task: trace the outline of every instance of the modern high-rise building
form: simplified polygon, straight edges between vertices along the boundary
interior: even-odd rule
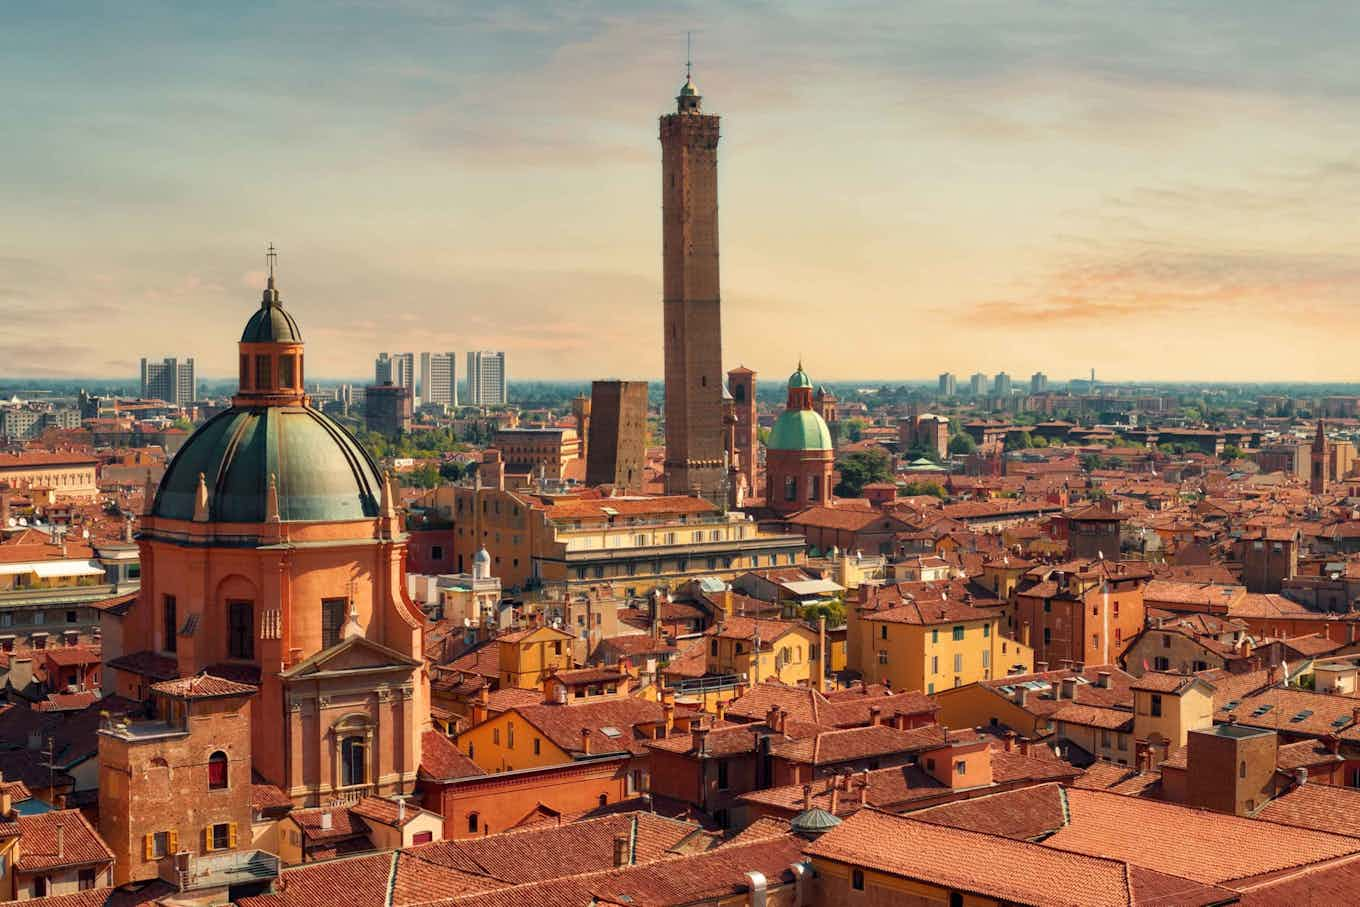
[[[957,380],[955,374],[946,372],[939,375],[938,382],[938,393],[941,398],[951,398],[957,396]]]
[[[977,397],[985,395],[987,387],[988,380],[986,375],[982,373],[974,373],[970,378],[970,392],[972,396]]]
[[[586,477],[587,485],[610,484],[621,492],[640,493],[643,487],[647,432],[648,385],[646,381],[610,381],[593,381],[589,405]]]
[[[689,76],[678,94],[676,113],[661,116],[663,223],[663,315],[665,379],[665,481],[668,494],[698,493],[720,505],[724,505],[725,453],[719,267],[717,153],[719,138],[719,116],[701,113],[701,97]]]
[[[457,406],[456,371],[456,354],[452,352],[440,353],[421,352],[420,357],[420,372],[417,394],[422,404],[433,404],[451,406]]]
[[[1012,391],[1012,381],[1009,375],[1003,371],[996,374],[993,383],[993,395],[1000,397],[1006,397],[1011,395]]]
[[[505,405],[507,401],[507,380],[506,357],[504,351],[468,351],[467,356],[467,404],[473,406],[490,406]]]
[[[1030,389],[1032,394],[1038,394],[1045,393],[1048,388],[1048,378],[1046,374],[1042,372],[1037,372],[1032,375],[1030,382]]]
[[[194,359],[165,358],[158,363],[142,357],[140,396],[144,399],[155,399],[178,405],[192,404],[196,397],[195,370]]]
[[[374,383],[380,385],[388,383],[407,388],[415,395],[416,389],[415,356],[409,353],[380,353],[375,362],[375,372]]]

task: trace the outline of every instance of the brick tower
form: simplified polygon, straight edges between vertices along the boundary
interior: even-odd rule
[[[745,486],[746,495],[754,494],[757,488],[757,475],[758,431],[756,401],[756,372],[743,366],[728,371],[728,389],[734,403],[736,421],[734,450],[737,469]]]
[[[1314,494],[1326,494],[1328,486],[1330,453],[1323,419],[1319,418],[1315,436],[1312,446],[1311,465],[1310,492]]]
[[[665,390],[666,490],[674,495],[697,492],[722,506],[725,481],[717,205],[717,148],[719,140],[719,117],[701,113],[701,98],[689,76],[676,99],[678,111],[660,118],[660,138],[662,149]]]

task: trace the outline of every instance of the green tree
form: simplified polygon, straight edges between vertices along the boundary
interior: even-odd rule
[[[820,618],[824,617],[828,627],[839,627],[846,624],[846,607],[840,599],[834,599],[828,602],[804,606],[801,613],[804,621],[813,624]]]
[[[862,440],[864,429],[867,424],[865,420],[856,418],[848,420],[844,423],[846,436],[851,444]]]
[[[948,447],[949,453],[965,455],[975,452],[977,447],[976,443],[971,436],[966,433],[961,433],[951,437]]]
[[[947,496],[943,487],[936,483],[923,481],[912,481],[905,486],[902,490],[903,496],[909,496],[928,495],[943,499]]]
[[[868,450],[850,453],[840,460],[837,465],[842,478],[834,491],[841,497],[859,497],[865,485],[890,480],[892,476],[891,461],[886,451],[876,448]]]

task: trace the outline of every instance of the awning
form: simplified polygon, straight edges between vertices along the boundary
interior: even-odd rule
[[[107,573],[104,568],[90,561],[82,562],[57,561],[31,564],[32,572],[41,578],[50,578],[74,576],[103,576]]]

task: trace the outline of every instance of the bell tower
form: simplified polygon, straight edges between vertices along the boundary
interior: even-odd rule
[[[719,140],[719,116],[702,113],[702,100],[687,70],[687,78],[676,99],[676,112],[660,117],[662,155],[665,393],[666,489],[669,494],[698,493],[723,506],[725,476],[723,390],[717,204],[717,148]]]

